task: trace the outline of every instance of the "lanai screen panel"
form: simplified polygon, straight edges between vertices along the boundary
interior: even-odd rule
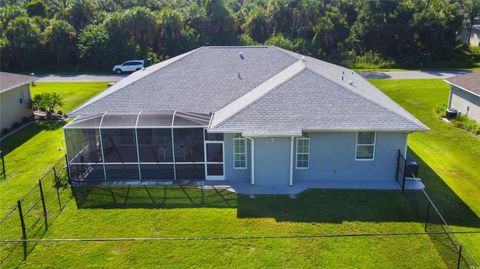
[[[65,128],[70,171],[72,176],[72,180],[83,181],[170,180],[205,179],[204,129],[208,126],[211,115],[207,114],[172,111],[162,111],[160,112],[119,113],[106,113],[90,116],[81,116],[69,123]]]
[[[100,137],[98,129],[79,129],[76,128],[72,129],[65,129],[65,136],[67,151],[67,157],[71,176],[73,181],[95,181],[104,180],[103,160],[102,157]]]

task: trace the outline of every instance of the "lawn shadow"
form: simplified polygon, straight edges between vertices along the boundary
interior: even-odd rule
[[[78,208],[102,208],[106,209],[119,208],[194,208],[198,207],[219,208],[235,208],[237,205],[237,195],[225,189],[211,188],[213,189],[203,189],[198,187],[186,186],[72,186],[72,192]]]
[[[53,131],[63,127],[66,123],[63,121],[51,121],[45,120],[47,121],[36,121],[21,129],[15,133],[1,141],[1,147],[6,157],[9,153],[28,141],[36,135],[41,132],[45,130],[49,131]]]
[[[453,225],[467,227],[480,228],[480,217],[474,212],[470,208],[445,182],[428,164],[409,147],[409,152],[416,160],[420,168],[420,172],[419,176],[422,180],[426,187],[425,190],[433,201],[444,218],[449,225]]]

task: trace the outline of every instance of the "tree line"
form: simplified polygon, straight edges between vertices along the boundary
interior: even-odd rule
[[[154,63],[204,45],[274,45],[330,61],[350,66],[365,64],[380,67],[404,66],[425,67],[436,65],[464,65],[472,62],[468,46],[459,41],[459,33],[475,15],[480,14],[480,0],[368,0],[146,0],[0,0],[0,49],[2,70],[107,70],[114,64],[130,59],[150,58]]]

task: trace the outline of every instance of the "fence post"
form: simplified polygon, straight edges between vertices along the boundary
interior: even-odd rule
[[[43,212],[45,224],[46,230],[48,230],[48,226],[47,211],[45,201],[43,189],[41,180],[39,180],[39,184],[38,182],[40,193],[43,208]]]
[[[402,192],[406,191],[405,190],[406,175],[407,173],[407,163],[406,156],[403,157],[404,161],[403,175],[402,184]]]
[[[424,229],[426,233],[427,231],[427,227],[429,219],[430,203],[430,201],[428,201],[426,213],[425,224]]]
[[[18,200],[17,203],[20,219],[21,227],[22,231],[22,235],[24,254],[24,260],[26,259],[27,255],[27,238],[25,224],[24,219],[21,202],[22,201]]]
[[[3,151],[0,150],[0,154],[2,163],[2,172],[4,179],[5,180],[6,180],[6,176],[5,163],[4,158]]]
[[[59,210],[61,211],[62,210],[62,206],[60,196],[59,190],[60,184],[59,180],[56,174],[55,175],[55,186],[57,198],[59,206]]]
[[[71,178],[69,166],[68,159],[67,155],[65,153],[65,165],[67,173],[67,177],[69,185],[71,185]]]
[[[458,257],[457,262],[457,269],[461,268],[460,267],[461,258],[462,252],[462,245],[460,245]]]

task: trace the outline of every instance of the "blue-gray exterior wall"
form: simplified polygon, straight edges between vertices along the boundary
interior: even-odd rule
[[[251,166],[251,153],[250,142],[247,138],[247,169],[235,169],[233,161],[234,160],[233,151],[233,144],[234,134],[224,134],[224,142],[225,160],[224,160],[226,180],[235,181],[243,180],[248,181],[250,180]]]
[[[376,133],[376,138],[374,160],[355,160],[357,133],[351,133],[312,133],[308,134],[310,138],[310,161],[308,169],[294,169],[294,179],[301,180],[395,180],[398,151],[399,150],[404,154],[406,143],[407,133]]]
[[[464,115],[470,118],[475,120],[480,124],[480,96],[475,95],[469,92],[463,90],[455,86],[451,85],[451,88],[449,100],[449,108],[456,109],[461,112],[461,115]]]
[[[371,161],[355,161],[356,140],[357,132],[345,132],[341,133],[327,132],[314,132],[307,134],[310,138],[310,160],[308,169],[296,169],[296,138],[294,145],[293,180],[294,185],[296,180],[395,180],[395,176],[398,150],[405,152],[407,141],[407,133],[393,132],[380,132],[376,133],[375,159]],[[288,185],[290,176],[290,138],[255,138],[255,185]],[[248,144],[248,155],[247,159],[248,169],[244,170],[233,169],[233,135],[225,135],[225,150],[226,180],[241,180],[250,181],[251,157],[251,144]]]

